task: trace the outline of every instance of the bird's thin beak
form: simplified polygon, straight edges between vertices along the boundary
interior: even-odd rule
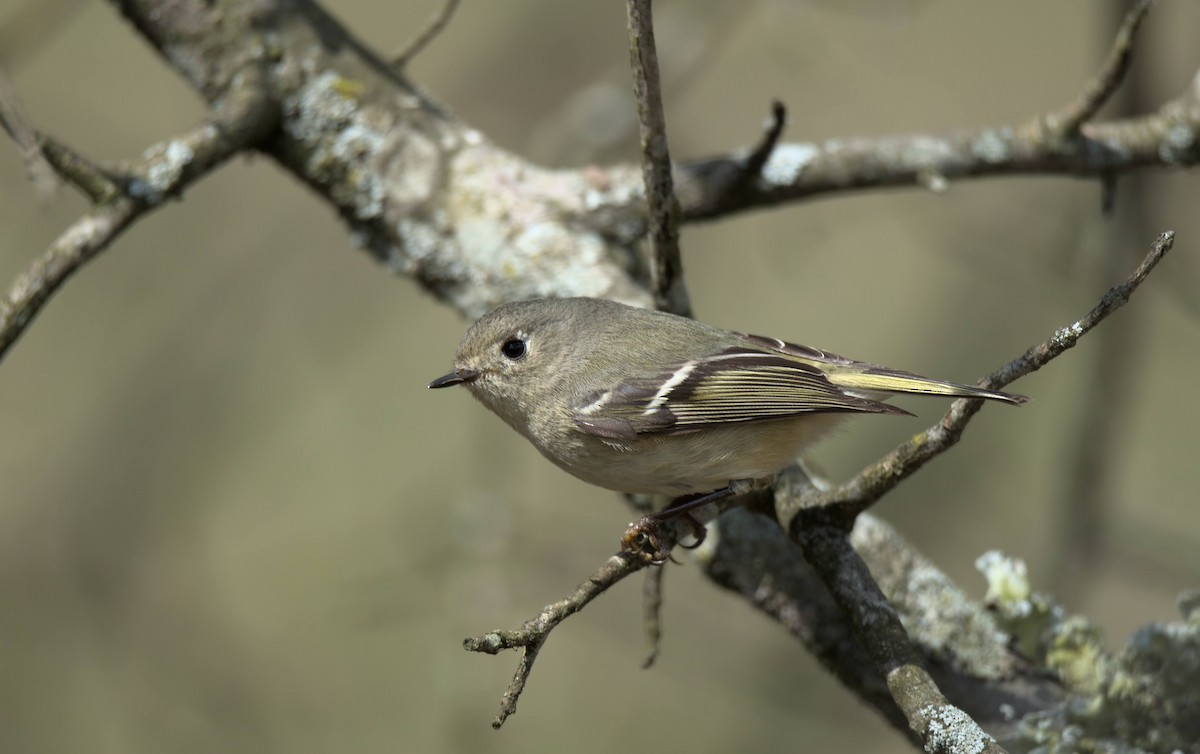
[[[480,377],[480,371],[463,368],[442,376],[431,382],[428,386],[430,389],[443,388],[460,384],[471,383]]]

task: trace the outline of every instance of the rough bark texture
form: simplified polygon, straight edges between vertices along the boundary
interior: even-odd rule
[[[122,0],[116,4],[140,32],[218,113],[235,101],[271,102],[270,130],[248,144],[276,160],[340,211],[358,245],[396,272],[411,277],[462,313],[473,317],[504,301],[540,296],[585,295],[651,306],[650,276],[635,247],[649,229],[639,167],[626,165],[580,170],[548,170],[496,147],[362,45],[316,4],[302,0],[174,0]],[[1181,605],[1187,623],[1148,626],[1117,656],[1105,657],[1084,622],[1067,620],[1051,602],[1022,596],[988,610],[972,601],[882,521],[860,515],[848,539],[887,598],[888,608],[865,583],[830,595],[817,574],[823,569],[847,570],[833,560],[849,557],[834,535],[815,537],[801,551],[774,522],[744,509],[724,514],[699,557],[705,571],[717,584],[736,591],[795,635],[841,680],[901,729],[908,726],[892,698],[921,684],[915,664],[880,675],[869,639],[851,630],[838,603],[885,609],[904,626],[889,641],[913,640],[917,664],[925,666],[948,698],[1004,743],[1056,746],[1060,752],[1128,746],[1157,751],[1200,751],[1200,614],[1193,599]],[[1111,123],[1077,123],[1065,132],[1054,118],[1037,117],[1024,124],[950,133],[776,145],[755,181],[744,181],[745,154],[725,156],[674,168],[682,218],[698,220],[836,191],[899,186],[937,186],[961,178],[1038,172],[1100,177],[1141,166],[1192,166],[1199,156],[1200,82],[1150,116]],[[924,735],[936,751],[984,750],[990,745],[933,698],[923,719]],[[1042,618],[1029,660],[1009,647],[1031,614]]]

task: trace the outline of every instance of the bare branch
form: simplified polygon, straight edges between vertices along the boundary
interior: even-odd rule
[[[1133,42],[1137,32],[1155,0],[1138,0],[1128,13],[1119,29],[1108,57],[1098,75],[1087,82],[1079,96],[1060,111],[1047,116],[1046,122],[1049,127],[1064,137],[1074,137],[1084,123],[1090,120],[1111,97],[1123,80],[1132,60]]]
[[[691,306],[684,282],[678,230],[679,208],[674,192],[652,21],[651,0],[627,0],[628,27],[635,98],[640,125],[639,132],[643,163],[642,167],[654,252],[654,297],[658,309],[691,317]]]
[[[30,124],[13,86],[7,75],[0,68],[0,123],[19,148],[28,173],[38,195],[44,200],[53,196],[58,187],[53,168],[48,162],[40,147],[36,132]]]
[[[830,491],[813,493],[779,508],[779,519],[793,537],[799,536],[807,517],[798,515],[803,510],[819,511],[822,518],[839,521],[845,526],[889,491],[928,462],[957,443],[969,422],[982,406],[982,400],[961,399],[954,402],[949,411],[938,424],[917,435],[862,471],[853,479]],[[1025,375],[1037,370],[1076,344],[1079,339],[1124,304],[1173,245],[1174,233],[1167,230],[1158,237],[1138,268],[1123,282],[1111,288],[1094,308],[1078,321],[1055,331],[1048,339],[994,372],[977,384],[990,389],[999,389]]]
[[[1110,321],[1093,336],[1085,381],[1078,385],[1076,421],[1070,431],[1075,438],[1065,444],[1067,482],[1059,509],[1059,544],[1053,548],[1055,564],[1047,570],[1054,575],[1047,585],[1054,594],[1085,595],[1093,583],[1094,568],[1115,539],[1111,518],[1120,495],[1115,481],[1126,453],[1127,428],[1136,396],[1143,392],[1146,374],[1140,365],[1148,345],[1143,333],[1148,324],[1145,309],[1136,308]],[[1101,180],[1101,209],[1110,221],[1099,246],[1092,276],[1106,285],[1123,278],[1127,264],[1140,254],[1136,244],[1153,234],[1151,217],[1157,200],[1145,176],[1135,174]],[[1155,72],[1147,65],[1129,66],[1105,106],[1117,117],[1143,113],[1153,107],[1149,97]],[[1138,4],[1131,13],[1128,0],[1108,0],[1105,4],[1104,23],[1118,38],[1133,36],[1127,31],[1134,15],[1146,4]],[[1177,274],[1164,278],[1169,286],[1185,278]],[[1118,197],[1117,182],[1125,192]]]
[[[179,0],[189,22],[220,22],[222,46],[206,45],[206,33],[183,31],[151,0],[121,0],[137,27],[208,97],[220,81],[231,50],[247,50],[265,29],[272,33],[272,93],[284,106],[284,128],[263,149],[340,209],[363,248],[463,311],[475,315],[504,299],[540,295],[594,295],[646,303],[650,300],[627,253],[645,232],[647,212],[638,172],[631,166],[575,171],[548,171],[499,149],[365,53],[362,45],[313,4],[258,3],[251,23],[231,13],[218,16],[199,0]],[[835,191],[884,186],[927,185],[932,177],[950,178],[1020,173],[1111,175],[1146,165],[1175,167],[1196,163],[1200,106],[1193,91],[1146,118],[1082,126],[1079,141],[1054,143],[1043,129],[1002,127],[940,136],[914,136],[811,145],[779,145],[772,148],[759,176],[733,195],[718,191],[684,167],[677,191],[686,216],[695,219]],[[497,632],[480,638],[479,651],[521,646],[524,655],[496,723],[511,714],[542,642],[526,632]],[[578,610],[603,589],[590,582],[579,587],[586,594],[563,617]],[[473,234],[453,232],[468,226]]]
[[[660,567],[649,569],[646,573],[643,585],[643,619],[647,642],[647,653],[643,660],[642,667],[646,669],[651,667],[656,661],[660,651],[662,635],[661,624],[661,610],[663,602],[663,581],[667,569]]]
[[[8,78],[0,70],[0,124],[20,148],[36,190],[44,198],[51,196],[57,188],[56,175],[66,180],[96,204],[117,198],[119,189],[116,171],[102,168],[66,145],[39,133],[28,120]]]
[[[770,119],[766,122],[762,139],[746,158],[742,181],[757,179],[777,145],[786,126],[787,118],[787,113],[785,105],[777,100],[772,102]]]
[[[736,212],[793,202],[827,194],[886,188],[944,186],[955,180],[1014,175],[1067,175],[1102,178],[1144,167],[1186,168],[1200,163],[1200,100],[1195,86],[1183,96],[1164,105],[1155,113],[1143,117],[1083,125],[1079,140],[1052,139],[1046,130],[1031,123],[1023,126],[1002,125],[971,130],[835,140],[818,143],[787,143],[778,145],[765,167],[761,179],[731,193],[724,185],[712,186],[705,179],[711,172],[712,158],[682,165],[677,169],[677,190],[684,222],[714,219]]]
[[[786,109],[782,102],[774,101],[760,141],[749,149],[732,155],[691,163],[681,170],[680,193],[684,196],[691,196],[694,192],[690,190],[699,184],[708,202],[718,205],[725,203],[723,196],[728,196],[730,201],[736,201],[735,197],[753,188],[756,183],[764,179],[763,172],[775,151],[786,125]]]
[[[252,84],[254,76],[248,71],[243,89],[229,93],[211,120],[179,137],[157,144],[146,151],[144,160],[130,171],[130,181],[120,195],[96,206],[65,231],[28,270],[17,278],[0,304],[0,360],[25,331],[48,300],[77,269],[103,251],[131,222],[155,208],[166,198],[177,194],[193,182],[267,133],[274,123],[274,111],[270,108],[261,88]],[[93,167],[59,145],[48,150],[56,169],[67,175],[85,176],[80,182],[86,185]]]
[[[85,195],[95,204],[101,204],[115,199],[133,176],[95,163],[85,156],[58,140],[41,134],[41,151],[56,173]]]
[[[497,730],[515,712],[517,703],[532,670],[533,662],[552,630],[564,620],[577,612],[609,588],[644,567],[646,563],[642,559],[627,557],[621,552],[611,557],[591,576],[577,587],[571,595],[547,606],[535,617],[525,622],[520,630],[496,630],[480,636],[465,639],[463,645],[465,650],[495,655],[506,649],[521,648],[522,658],[502,699],[500,711],[492,724]]]
[[[391,65],[398,70],[403,69],[439,35],[446,27],[460,4],[460,0],[443,0],[442,7],[429,21],[428,25],[403,49],[392,57]]]

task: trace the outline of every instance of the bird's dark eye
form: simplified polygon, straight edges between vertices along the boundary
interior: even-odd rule
[[[517,338],[513,338],[504,342],[501,347],[502,354],[507,358],[513,360],[517,360],[523,357],[527,351],[527,345],[525,341]]]

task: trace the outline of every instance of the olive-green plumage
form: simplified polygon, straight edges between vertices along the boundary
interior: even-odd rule
[[[683,317],[593,298],[537,300],[506,304],[479,319],[466,333],[455,356],[455,371],[429,385],[434,388],[464,383],[473,395],[534,444],[551,461],[584,481],[618,491],[678,495],[712,491],[740,482],[771,478],[846,416],[853,413],[907,414],[877,399],[895,392],[989,399],[1020,405],[1025,397],[932,379],[776,340],[722,330]]]

